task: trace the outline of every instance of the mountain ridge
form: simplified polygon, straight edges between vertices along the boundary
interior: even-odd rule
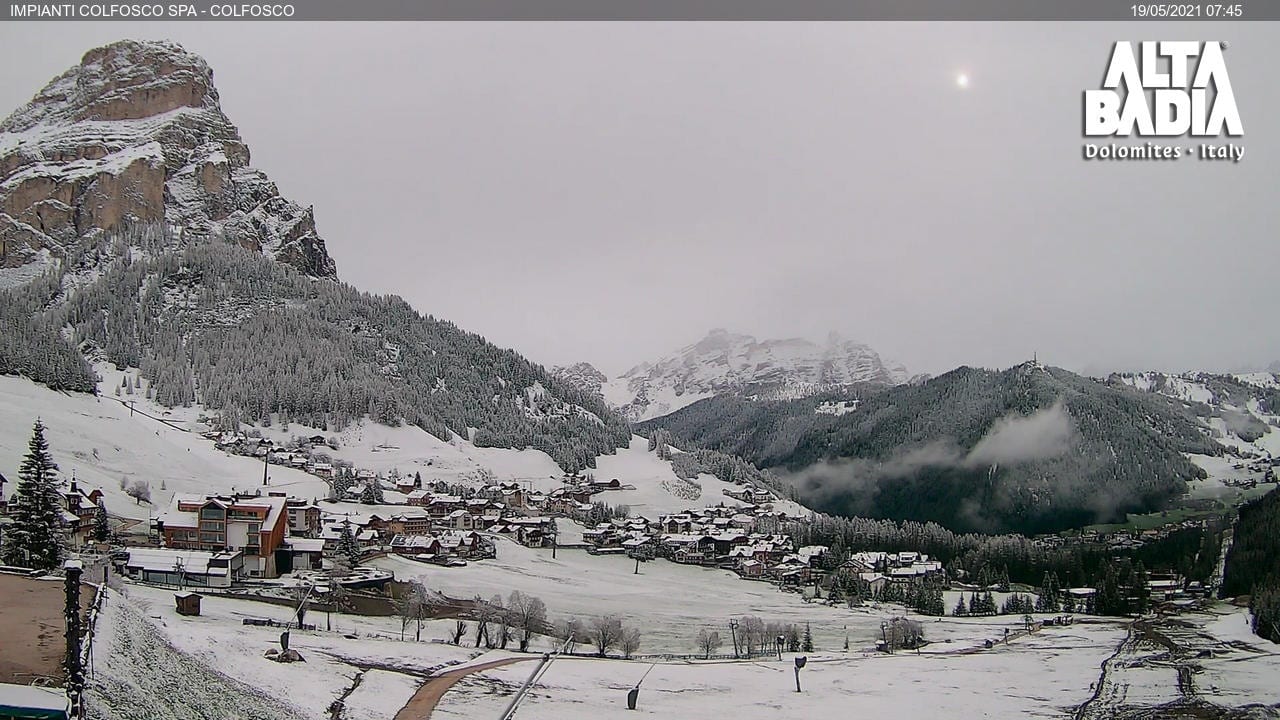
[[[680,409],[699,400],[719,394],[741,395],[761,400],[807,397],[834,389],[861,384],[897,385],[914,380],[902,365],[886,361],[871,347],[831,333],[823,345],[804,338],[763,339],[716,328],[699,340],[657,360],[640,363],[611,379],[586,362],[551,370],[588,392],[597,393],[632,422],[645,421]]]
[[[758,465],[788,473],[805,505],[836,514],[937,522],[955,530],[1039,532],[1122,518],[1126,512],[1157,511],[1186,490],[1187,482],[1205,475],[1185,454],[1222,454],[1192,410],[1175,399],[1029,362],[999,371],[962,367],[920,383],[768,403],[752,403],[728,395],[708,399],[639,426],[641,432],[667,431],[677,442],[734,454]],[[848,402],[840,412],[823,412],[823,405]]]

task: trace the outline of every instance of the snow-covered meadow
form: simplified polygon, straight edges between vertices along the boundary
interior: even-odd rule
[[[429,588],[453,597],[507,595],[514,589],[543,598],[553,619],[615,615],[642,631],[641,654],[683,654],[695,652],[695,639],[700,629],[717,630],[729,644],[729,619],[757,615],[763,620],[810,625],[817,648],[828,652],[842,649],[847,635],[852,650],[873,646],[883,619],[906,612],[901,606],[870,603],[857,608],[806,601],[800,593],[782,591],[772,583],[742,579],[731,571],[673,563],[662,559],[641,563],[637,575],[635,561],[619,555],[592,555],[580,549],[559,549],[553,560],[550,549],[531,549],[499,537],[496,558],[475,562],[460,568],[443,568],[393,556],[373,560],[374,566],[394,572],[399,579],[420,578]],[[983,618],[926,618],[926,637],[944,646],[948,641],[977,643],[1023,627],[1020,615]]]
[[[287,717],[328,720],[330,705],[350,689],[345,717],[366,720],[390,720],[431,673],[471,659],[479,651],[435,642],[400,641],[398,619],[334,615],[334,631],[291,631],[290,647],[300,653],[306,662],[278,663],[263,656],[269,648],[279,648],[280,627],[243,626],[244,617],[289,621],[293,610],[289,607],[209,595],[202,597],[201,616],[191,617],[176,614],[172,590],[128,583],[122,593],[112,592],[105,603],[94,645],[95,685],[99,692],[133,686],[134,697],[152,697],[153,708],[136,708],[137,717],[168,717],[160,708],[170,708],[173,717],[191,717],[181,698],[165,697],[166,685],[159,680],[164,668],[150,667],[156,661],[195,677],[187,693],[196,701],[202,688],[215,688],[231,714],[220,716],[212,706],[204,717]],[[324,628],[327,623],[323,614],[311,614],[306,621]],[[272,707],[265,716],[251,713],[260,706]]]
[[[780,717],[860,717],[999,718],[1062,717],[1088,698],[1102,663],[1124,632],[1110,624],[1079,624],[1065,628],[1051,628],[978,652],[903,653],[890,656],[875,653],[815,654],[801,672],[802,692],[796,693],[793,655],[751,662],[699,662],[656,664],[650,672],[648,663],[567,659],[554,661],[517,712],[522,719],[571,720],[606,717],[626,712],[625,695],[648,671],[640,690],[637,715],[690,720],[733,718],[740,720],[773,720]],[[431,717],[438,719],[496,717],[508,701],[510,692],[528,677],[533,667],[526,663],[487,670],[464,679],[448,693]]]

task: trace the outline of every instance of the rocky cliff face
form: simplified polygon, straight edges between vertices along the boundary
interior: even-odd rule
[[[550,373],[591,396],[596,397],[602,397],[602,387],[609,378],[588,362],[580,362],[567,366],[556,366],[551,369]]]
[[[316,230],[313,212],[283,197],[264,173],[249,166],[250,154],[234,125],[222,112],[210,67],[203,59],[172,43],[123,41],[87,52],[80,63],[52,81],[32,101],[0,123],[0,268],[13,268],[61,256],[81,238],[107,232],[127,223],[168,223],[180,238],[220,234],[242,246],[267,254],[317,277],[334,277],[336,268]]]

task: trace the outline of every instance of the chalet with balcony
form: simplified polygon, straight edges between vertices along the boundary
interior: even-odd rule
[[[168,510],[157,518],[158,529],[166,548],[215,552],[243,552],[245,572],[250,577],[272,578],[277,576],[276,553],[283,544],[288,526],[288,516],[285,497],[236,495],[221,496],[175,495]]]

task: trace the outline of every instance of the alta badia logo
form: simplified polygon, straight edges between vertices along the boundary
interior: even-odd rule
[[[1243,126],[1229,76],[1224,52],[1227,42],[1147,41],[1115,43],[1100,89],[1085,90],[1083,105],[1084,135],[1088,138],[1151,138],[1168,140],[1138,143],[1090,142],[1082,147],[1085,160],[1170,160],[1193,156],[1201,160],[1242,160],[1244,146],[1234,142],[1206,142],[1210,139],[1242,137]]]

